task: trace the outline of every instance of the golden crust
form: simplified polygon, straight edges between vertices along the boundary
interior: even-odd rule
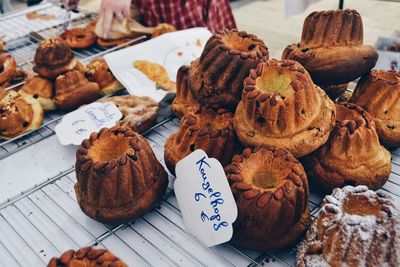
[[[333,89],[329,86],[348,83],[372,69],[375,65],[379,56],[372,46],[363,45],[363,28],[362,19],[359,13],[354,10],[347,9],[345,10],[334,10],[313,12],[304,21],[301,43],[289,45],[283,52],[282,59],[291,59],[300,62],[308,71],[316,84],[324,88]],[[328,90],[327,94],[334,98],[338,96],[337,92]]]
[[[309,195],[307,177],[302,166],[288,151],[273,147],[258,147],[254,149],[246,148],[241,155],[234,156],[231,164],[224,168],[238,207],[238,217],[234,224],[234,232],[233,241],[239,245],[247,248],[264,251],[277,250],[294,244],[304,233],[308,227],[310,214],[308,204]]]
[[[54,86],[52,82],[46,79],[39,77],[34,77],[27,80],[20,90],[18,92],[22,95],[28,95],[38,100],[42,106],[45,111],[53,110],[56,108],[54,100]]]
[[[106,266],[121,267],[128,267],[128,265],[121,260],[110,252],[104,249],[100,249],[92,247],[86,247],[80,249],[76,251],[72,250],[68,250],[62,254],[59,258],[52,258],[49,262],[47,266],[50,267],[84,267],[88,266],[93,267],[102,267]]]
[[[380,145],[379,140],[372,117],[364,110],[356,105],[345,102],[336,104],[337,116],[337,122],[328,142],[321,147],[307,159],[307,163],[310,177],[325,190],[330,191],[337,187],[342,187],[346,185],[365,185],[374,190],[381,188],[385,183],[390,175],[391,167],[391,154],[384,147]]]
[[[54,79],[63,74],[69,71],[76,70],[74,69],[81,70],[82,66],[79,62],[74,56],[67,64],[63,65],[51,66],[36,64],[32,69],[42,77],[49,79]]]
[[[321,211],[308,231],[305,239],[299,246],[297,252],[297,259],[296,266],[301,267],[328,266],[400,266],[400,237],[399,224],[400,220],[399,211],[395,204],[394,200],[387,195],[369,190],[366,186],[347,186],[341,189],[336,188],[331,195],[325,197]]]
[[[269,55],[268,50],[263,41],[251,34],[234,30],[226,30],[215,34],[209,39],[202,53],[201,57],[193,62],[189,69],[188,85],[196,100],[202,104],[213,105],[234,110],[241,98],[243,87],[243,80],[248,76],[250,69],[256,67],[259,62],[267,60]]]
[[[369,112],[375,121],[377,130],[380,140],[385,146],[392,147],[396,147],[400,146],[400,82],[400,73],[393,71],[382,71],[374,70],[365,75],[360,79],[352,96],[350,101],[362,107]]]
[[[101,93],[104,95],[109,95],[121,90],[124,88],[123,86],[113,75],[104,59],[94,59],[86,66],[85,73],[86,76],[90,81],[98,83],[101,89]]]
[[[72,59],[74,57],[70,48],[62,39],[46,39],[41,42],[38,47],[35,54],[34,59],[35,64],[40,65],[51,67],[52,66],[67,65]]]
[[[18,93],[10,90],[9,92],[2,93],[0,101],[0,138],[9,139],[17,136],[23,133],[40,127],[43,121],[44,114],[43,109],[39,102],[35,99],[31,97],[27,96],[22,96]]]
[[[83,141],[81,147],[77,150],[76,171],[77,181],[75,188],[77,199],[82,211],[90,217],[100,222],[116,224],[128,222],[142,215],[152,209],[162,199],[168,184],[168,175],[155,156],[148,142],[141,136],[135,132],[119,126],[108,129],[104,128],[97,133],[92,133],[89,139]]]
[[[96,43],[97,37],[94,32],[86,29],[76,28],[72,29],[67,29],[61,34],[60,38],[64,40],[70,48],[77,49],[81,49],[89,47]]]
[[[227,111],[222,109],[215,111],[203,107],[189,112],[182,118],[178,132],[170,136],[165,143],[164,158],[167,166],[171,173],[175,173],[175,167],[178,162],[196,149],[201,149],[205,151],[209,157],[215,158],[219,160],[223,166],[230,163],[233,155],[238,151],[240,146],[235,134],[233,126],[233,114]]]
[[[250,71],[249,77],[245,79],[242,99],[237,108],[234,119],[235,129],[239,139],[244,145],[253,147],[261,145],[272,145],[289,150],[296,157],[305,156],[313,151],[326,142],[335,124],[335,107],[333,102],[327,97],[323,91],[314,85],[306,70],[297,62],[288,60],[284,61],[270,60],[264,63],[260,63],[257,68]]]
[[[176,29],[173,25],[166,23],[163,23],[159,24],[155,27],[154,28],[152,32],[152,38],[154,38],[163,34],[171,32],[175,32],[176,30]]]
[[[11,79],[12,81],[13,76],[16,71],[16,62],[14,58],[11,55],[3,53],[0,53],[0,85],[10,81]]]
[[[77,70],[73,70],[63,75],[58,76],[56,80],[56,94],[55,101],[57,108],[64,110],[70,110],[78,107],[83,104],[89,103],[93,101],[98,97],[100,93],[100,89],[98,84],[93,82],[89,82],[86,78],[83,73]]]

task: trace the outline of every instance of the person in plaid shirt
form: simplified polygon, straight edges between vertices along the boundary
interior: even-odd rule
[[[104,17],[104,33],[109,32],[113,18],[121,20],[125,17],[131,17],[131,4],[134,4],[147,26],[155,26],[160,23],[168,23],[173,25],[178,29],[182,29],[196,27],[206,27],[213,32],[225,29],[235,29],[236,25],[229,0],[102,0],[101,6],[100,15]]]

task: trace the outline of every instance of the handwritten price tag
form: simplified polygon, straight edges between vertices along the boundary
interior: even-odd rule
[[[219,161],[213,158],[209,158],[204,151],[199,149],[195,151],[177,163],[176,168],[176,179],[174,187],[178,203],[182,213],[185,226],[188,231],[207,246],[214,246],[229,241],[232,237],[233,232],[232,223],[237,219],[237,206],[222,166]]]
[[[85,139],[89,138],[92,132],[98,132],[101,128],[114,126],[122,117],[122,114],[114,103],[108,102],[102,103],[97,102],[84,106],[68,114],[63,117],[61,122],[55,127],[55,131],[59,140],[62,145],[67,145],[71,144],[78,145]]]

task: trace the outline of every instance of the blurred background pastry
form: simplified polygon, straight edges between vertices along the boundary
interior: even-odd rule
[[[362,107],[369,112],[375,121],[377,130],[381,143],[390,148],[395,148],[400,146],[400,76],[399,72],[393,71],[374,70],[369,73],[365,74],[359,81],[353,94],[350,101]]]
[[[328,95],[334,99],[344,92],[347,88],[347,83],[370,71],[375,65],[378,58],[378,54],[371,45],[363,45],[363,25],[361,16],[356,10],[346,9],[343,10],[316,11],[312,13],[305,19],[300,43],[288,46],[283,52],[282,59],[291,59],[300,62],[307,70],[315,83],[325,90]]]
[[[234,126],[239,139],[244,145],[254,147],[262,145],[271,145],[287,149],[296,157],[302,157],[312,152],[326,142],[335,124],[335,106],[323,90],[314,85],[307,71],[298,62],[290,60],[281,61],[270,60],[258,65],[256,69],[252,69],[249,76],[245,79],[242,99],[237,108],[234,119]]]
[[[307,168],[309,175],[318,186],[330,192],[334,188],[349,185],[365,185],[374,190],[381,188],[386,182],[389,177],[391,169],[391,154],[380,144],[374,121],[368,113],[360,107],[354,104],[343,102],[336,105],[336,125],[330,136],[328,142],[321,147],[307,158]]]
[[[92,133],[89,139],[84,140],[81,147],[77,151],[77,157],[75,166],[77,181],[75,185],[76,196],[82,211],[90,217],[100,222],[116,224],[127,223],[149,211],[159,202],[164,195],[168,184],[168,175],[156,157],[148,142],[142,136],[135,132],[119,126],[116,126],[110,129],[104,128],[97,133]]]
[[[225,167],[225,171],[235,198],[238,209],[238,216],[233,225],[234,229],[233,240],[239,246],[260,251],[272,251],[291,246],[305,233],[309,225],[310,215],[308,204],[309,193],[307,177],[301,164],[286,150],[273,147],[258,147],[254,149],[246,148],[241,155],[233,156],[232,164]]]
[[[100,88],[97,83],[91,82],[87,79],[83,73],[77,70],[73,70],[57,77],[55,84],[55,93],[56,91],[55,101],[57,108],[63,110],[71,110],[80,106],[91,102],[98,98],[100,94]]]
[[[399,229],[400,221],[399,211],[393,199],[387,195],[370,190],[365,186],[347,186],[341,189],[334,189],[332,195],[325,196],[321,211],[318,216],[314,221],[307,233],[306,239],[298,246],[296,266],[300,267],[323,266],[400,266],[399,249],[400,251],[400,233]]]
[[[73,29],[67,29],[61,34],[60,38],[64,40],[69,47],[73,49],[80,49],[87,48],[91,46],[96,43],[97,39],[97,37],[94,32],[93,32],[89,30],[79,28],[75,28]]]

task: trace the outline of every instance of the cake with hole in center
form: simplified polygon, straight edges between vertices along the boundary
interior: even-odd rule
[[[356,79],[362,75],[370,71],[375,65],[379,56],[372,46],[363,45],[363,23],[360,14],[355,10],[346,9],[342,10],[317,11],[312,13],[305,19],[300,43],[291,45],[286,48],[283,53],[282,59],[290,59],[298,61],[307,69],[315,83],[323,88],[331,98],[336,98],[347,89],[347,83]]]
[[[274,147],[258,147],[254,149],[246,148],[241,155],[235,155],[232,160],[232,164],[225,167],[225,171],[238,207],[238,216],[233,226],[234,228],[233,241],[240,246],[261,251],[278,250],[293,245],[305,232],[309,225],[310,213],[308,203],[309,192],[307,177],[301,164],[288,151]]]
[[[307,158],[307,169],[310,177],[319,185],[326,190],[329,191],[337,187],[342,187],[346,185],[365,185],[374,190],[381,188],[386,182],[389,177],[391,169],[391,154],[379,143],[379,139],[373,119],[367,112],[357,105],[345,102],[336,104],[337,117],[336,115],[336,125],[327,143],[325,144]]]
[[[306,238],[298,247],[297,256],[297,267],[331,266],[335,267],[344,266],[400,266],[400,220],[399,211],[393,199],[385,194],[373,192],[365,186],[347,186],[341,189],[335,189],[331,195],[325,197],[321,211],[308,231]]]
[[[289,60],[283,61],[270,60],[258,65],[256,69],[252,69],[249,76],[245,79],[242,99],[237,108],[234,118],[234,126],[239,139],[244,145],[255,147],[261,145],[272,145],[289,150],[296,157],[300,157],[310,153],[326,142],[335,124],[335,105],[320,88],[314,85],[307,71],[297,62]]]
[[[98,133],[92,133],[89,139],[83,141],[81,147],[77,150],[76,171],[77,182],[75,188],[77,199],[82,211],[95,220],[106,223],[126,223],[142,215],[153,208],[161,199],[164,195],[168,184],[168,177],[166,172],[155,156],[150,146],[142,136],[135,132],[119,126],[110,129],[104,128]]]
[[[250,69],[256,67],[258,63],[268,59],[268,50],[263,41],[259,39],[254,35],[234,30],[227,30],[214,34],[208,41],[202,53],[201,57],[193,62],[188,71],[188,85],[197,101],[204,105],[213,105],[234,110],[241,98],[243,87],[243,80],[248,76]]]
[[[205,151],[209,157],[215,158],[220,161],[223,166],[231,162],[232,156],[239,151],[240,146],[235,133],[233,125],[233,114],[227,110],[223,109],[216,111],[202,107],[187,113],[182,119],[178,131],[169,137],[165,144],[164,156],[166,164],[171,173],[175,174],[175,167],[178,161],[187,156],[196,149],[201,149]]]

